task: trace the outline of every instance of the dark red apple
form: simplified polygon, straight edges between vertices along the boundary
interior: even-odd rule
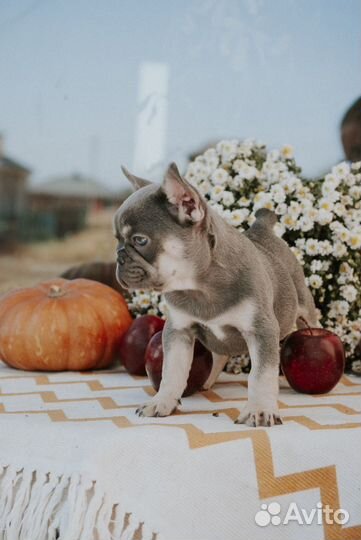
[[[186,388],[183,393],[183,397],[191,395],[200,390],[207,379],[210,373],[212,366],[212,355],[198,340],[195,343],[193,361]],[[154,389],[158,392],[162,376],[163,355],[162,340],[162,330],[152,337],[147,347],[145,355],[145,368]]]
[[[329,392],[339,381],[344,371],[345,361],[344,347],[339,337],[335,334],[327,330],[319,328],[308,328],[298,330],[292,333],[284,340],[281,350],[281,364],[284,375],[292,388],[298,392],[310,394],[321,394]]]
[[[120,358],[128,373],[135,375],[146,375],[145,366],[145,352],[148,344],[153,335],[162,330],[165,323],[165,321],[159,317],[151,315],[144,315],[134,320],[134,321],[126,333],[122,337],[119,349]]]

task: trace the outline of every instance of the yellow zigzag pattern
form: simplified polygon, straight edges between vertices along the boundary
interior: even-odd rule
[[[187,437],[190,449],[195,449],[210,445],[241,439],[251,439],[255,460],[259,494],[260,499],[275,497],[282,495],[315,488],[320,490],[322,504],[337,510],[340,506],[336,470],[334,465],[304,471],[281,476],[275,476],[272,457],[272,449],[266,429],[260,429],[242,430],[233,432],[207,433],[190,423],[172,423],[162,424],[154,422],[133,423],[125,416],[93,418],[85,418],[69,419],[62,409],[34,411],[6,411],[4,405],[0,403],[0,414],[47,414],[52,422],[87,422],[110,421],[119,428],[128,428],[153,425],[165,427],[176,427],[184,430]],[[59,399],[53,391],[36,391],[34,392],[10,393],[0,394],[0,396],[33,395],[39,395],[44,403],[61,403],[87,401],[97,401],[104,410],[130,408],[136,405],[119,405],[110,397],[92,397]],[[361,540],[361,525],[346,528],[336,524],[328,524],[324,522],[325,540]],[[308,417],[302,415],[283,418],[287,422],[296,422],[311,430],[338,429],[348,429],[360,427],[360,423],[353,422],[338,424],[322,425]],[[37,385],[51,385],[85,383],[92,392],[108,389],[98,380],[84,381],[76,380],[72,381],[52,382],[46,375],[32,376]],[[280,401],[280,408],[285,409],[331,407],[343,414],[350,415],[359,414],[356,410],[342,404],[333,403],[298,405],[288,405]],[[232,401],[239,401],[239,399],[224,399],[213,390],[202,393],[204,397],[213,403],[218,403]],[[218,409],[217,412],[227,416],[234,421],[240,412],[236,407]],[[128,386],[111,387],[107,390],[141,388],[150,395],[155,392],[148,386],[141,385],[132,387]],[[211,414],[216,410],[176,412],[177,416],[187,417],[196,414]],[[361,386],[344,377],[342,383],[347,387]],[[334,394],[334,396],[343,395],[355,396],[361,393],[350,393]],[[30,376],[9,376],[1,379],[22,378]]]

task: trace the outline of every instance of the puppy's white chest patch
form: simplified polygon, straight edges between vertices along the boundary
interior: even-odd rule
[[[158,273],[161,279],[164,284],[163,288],[163,292],[175,290],[188,289],[195,289],[195,282],[193,276],[193,266],[186,259],[184,255],[184,247],[181,241],[174,237],[170,237],[163,243],[163,251],[158,258]]]

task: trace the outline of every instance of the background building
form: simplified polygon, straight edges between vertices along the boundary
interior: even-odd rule
[[[12,243],[17,235],[18,226],[27,204],[27,193],[29,177],[31,172],[27,167],[6,155],[4,149],[4,138],[0,134],[0,248]]]

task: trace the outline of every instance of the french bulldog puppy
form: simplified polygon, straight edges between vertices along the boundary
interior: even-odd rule
[[[154,289],[164,294],[170,312],[163,331],[164,360],[162,380],[158,393],[147,403],[139,407],[136,412],[140,416],[168,416],[176,409],[186,385],[192,361],[194,342],[197,337],[213,354],[213,367],[204,388],[208,389],[212,386],[230,356],[249,351],[252,367],[248,382],[248,400],[236,422],[254,426],[269,426],[282,423],[278,408],[279,343],[295,326],[302,327],[302,317],[312,326],[317,325],[317,317],[312,295],[306,286],[303,271],[296,258],[285,242],[272,232],[277,216],[267,209],[258,210],[254,223],[247,232],[241,233],[222,219],[207,203],[200,193],[180,175],[175,163],[169,166],[162,184],[158,185],[132,175],[123,167],[123,171],[136,190],[118,209],[114,218],[115,234],[119,241],[116,275],[121,286],[130,289]]]

